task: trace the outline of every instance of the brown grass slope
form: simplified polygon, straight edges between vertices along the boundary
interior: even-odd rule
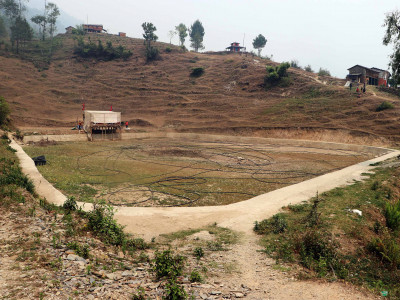
[[[399,99],[370,89],[360,98],[343,87],[344,81],[331,78],[319,78],[314,74],[291,68],[289,72],[292,82],[288,87],[276,87],[266,91],[263,85],[266,64],[276,65],[276,63],[248,55],[236,55],[181,53],[178,48],[162,43],[156,43],[162,56],[157,60],[146,64],[143,40],[104,35],[91,36],[92,40],[111,40],[116,47],[119,43],[133,51],[133,56],[126,61],[120,60],[108,62],[77,58],[73,53],[74,41],[71,36],[61,35],[62,46],[56,53],[49,69],[40,72],[28,61],[23,61],[17,58],[0,56],[0,94],[11,103],[13,121],[22,128],[47,127],[71,127],[81,116],[81,103],[86,103],[86,108],[93,110],[108,110],[111,104],[115,111],[122,111],[124,120],[130,120],[131,124],[164,130],[267,135],[274,131],[276,135],[282,136],[284,132],[323,132],[332,130],[349,133],[354,136],[381,136],[395,140],[399,140]],[[395,109],[376,112],[376,107],[385,100],[395,103]],[[198,78],[190,77],[191,67],[205,67],[205,74]],[[166,47],[172,47],[172,52],[165,52]]]

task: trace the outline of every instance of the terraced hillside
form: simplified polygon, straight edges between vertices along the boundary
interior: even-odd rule
[[[290,86],[273,88],[266,91],[263,85],[266,65],[276,65],[276,63],[248,55],[228,55],[220,53],[199,54],[190,52],[182,53],[177,47],[157,42],[162,57],[158,60],[146,64],[143,40],[104,35],[91,35],[92,41],[112,41],[114,45],[122,44],[133,52],[133,56],[126,61],[121,60],[107,62],[90,59],[86,60],[76,57],[73,53],[74,41],[71,36],[60,35],[62,46],[58,49],[48,70],[39,71],[30,61],[10,56],[0,56],[0,94],[11,103],[13,120],[21,129],[45,132],[61,132],[69,130],[81,116],[81,103],[86,103],[86,109],[108,110],[112,104],[114,110],[123,112],[123,120],[129,120],[134,129],[187,131],[287,137],[311,137],[320,139],[361,142],[367,138],[381,143],[381,137],[399,141],[399,99],[371,88],[360,98],[343,87],[344,81],[333,78],[319,78],[315,74],[291,68],[289,72],[291,80]],[[386,99],[394,104],[396,108],[377,112],[376,107]],[[192,67],[204,67],[205,71],[201,77],[195,78],[190,76]],[[171,47],[172,51],[168,52],[166,47]]]

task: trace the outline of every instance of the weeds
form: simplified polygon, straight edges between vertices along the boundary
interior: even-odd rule
[[[194,256],[198,259],[196,260],[200,260],[203,256],[204,258],[204,250],[200,247],[196,247],[194,250],[193,255],[194,253]]]
[[[165,295],[163,298],[163,299],[170,300],[180,300],[187,299],[187,294],[183,286],[179,285],[175,280],[176,279],[170,279],[166,285],[165,288]]]
[[[200,284],[203,280],[200,273],[196,270],[193,270],[191,273],[189,278],[190,282],[200,282]]]
[[[275,233],[276,234],[284,232],[287,229],[288,225],[285,214],[280,213],[275,215],[270,219],[272,220],[264,220],[259,223],[256,221],[253,229],[256,233],[261,234],[265,234],[271,232]]]
[[[78,208],[77,201],[76,203],[75,197],[71,196],[72,197],[68,197],[66,201],[64,202],[63,206],[64,210],[66,210],[69,214],[72,211],[76,211]]]
[[[157,251],[155,254],[154,262],[153,260],[154,265],[153,269],[156,273],[157,278],[160,279],[164,277],[171,278],[175,278],[178,276],[182,275],[183,271],[185,257],[178,255],[174,256],[172,250],[166,250],[161,253]]]
[[[386,220],[386,226],[391,229],[395,231],[399,229],[400,227],[400,201],[398,201],[394,204],[392,204],[388,202],[386,203],[384,211],[384,215]]]
[[[77,255],[82,257],[86,259],[88,259],[90,255],[89,256],[90,250],[89,245],[87,244],[82,245],[77,242],[73,241],[74,242],[69,242],[67,245],[68,248],[74,250]]]

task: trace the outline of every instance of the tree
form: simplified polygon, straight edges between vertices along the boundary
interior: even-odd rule
[[[37,15],[33,17],[32,16],[31,21],[39,26],[39,34],[42,38],[43,42],[45,39],[46,31],[47,19],[45,15]]]
[[[46,5],[47,21],[49,24],[49,32],[52,39],[53,37],[55,32],[57,28],[56,27],[56,23],[57,19],[60,14],[60,12],[56,4],[50,2]]]
[[[142,25],[144,32],[143,36],[145,40],[144,43],[146,46],[146,55],[147,61],[153,60],[154,59],[158,57],[158,49],[154,47],[150,46],[152,41],[157,41],[158,37],[153,33],[157,30],[155,26],[151,23],[144,22]]]
[[[168,33],[168,37],[170,38],[170,44],[172,44],[172,38],[178,33],[176,31],[172,30],[171,29]]]
[[[187,32],[188,30],[186,26],[182,23],[179,24],[179,25],[175,27],[175,29],[178,34],[180,42],[180,46],[184,46],[185,38],[188,36]]]
[[[264,48],[267,42],[267,41],[263,35],[261,34],[259,34],[253,41],[253,47],[258,50],[258,56],[262,55],[261,54],[262,49]]]
[[[155,26],[151,23],[148,23],[146,22],[142,24],[142,27],[144,31],[143,38],[145,39],[144,43],[145,43],[147,49],[150,49],[152,40],[153,41],[157,41],[158,39],[157,35],[156,35],[153,33],[157,30]]]
[[[304,69],[305,71],[313,73],[314,71],[312,69],[311,65],[308,65],[304,67]]]
[[[189,34],[191,43],[191,47],[196,51],[194,52],[198,52],[199,49],[204,49],[203,43],[203,39],[205,34],[204,28],[202,24],[199,20],[196,20],[191,26],[189,30]]]
[[[385,15],[386,16],[383,27],[386,27],[386,31],[385,35],[383,39],[383,44],[386,45],[393,44],[394,48],[393,53],[390,57],[391,61],[390,60],[390,65],[392,69],[392,77],[398,85],[400,82],[400,10],[396,10]]]
[[[11,20],[15,19],[20,13],[20,7],[16,0],[0,0],[0,9],[2,9],[3,10],[6,17]]]
[[[4,20],[0,15],[0,39],[3,38],[7,37],[8,34],[7,31]]]
[[[8,104],[4,98],[5,97],[0,96],[0,126],[5,124],[10,113],[10,109]]]
[[[14,46],[15,41],[16,43],[16,53],[19,53],[20,43],[23,42],[27,41],[32,39],[33,35],[33,31],[26,19],[24,17],[18,16],[13,24],[10,29],[11,29],[11,41]]]
[[[318,72],[318,75],[321,76],[331,76],[330,71],[328,69],[320,68]]]

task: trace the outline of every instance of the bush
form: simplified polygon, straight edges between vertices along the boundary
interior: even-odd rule
[[[78,45],[74,48],[74,53],[84,58],[94,58],[103,60],[108,61],[121,58],[125,60],[132,56],[132,52],[129,50],[127,50],[121,45],[115,48],[109,40],[107,43],[105,48],[99,39],[97,45],[90,40],[90,37],[88,43],[84,43],[83,37],[78,37]]]
[[[173,51],[172,50],[170,47],[166,47],[165,50],[165,52],[169,53]]]
[[[376,112],[378,112],[388,109],[393,109],[394,107],[393,103],[387,101],[383,101],[376,109]]]
[[[290,63],[290,67],[296,68],[297,69],[301,69],[300,65],[299,64],[298,60],[292,60]]]
[[[4,125],[6,122],[10,113],[10,109],[9,106],[4,97],[0,96],[0,126]]]
[[[75,242],[69,242],[67,245],[68,248],[74,250],[77,255],[87,259],[89,258],[89,251],[90,253],[89,245],[86,244],[82,245],[77,242],[73,241]]]
[[[123,227],[117,223],[114,219],[114,208],[110,205],[102,203],[95,203],[92,211],[87,214],[88,220],[88,225],[90,229],[98,235],[106,242],[112,245],[120,246],[126,243],[126,237],[123,231]]]
[[[68,197],[66,201],[64,202],[63,207],[67,212],[76,211],[78,208],[77,201],[76,203],[75,197],[71,196],[72,197]]]
[[[190,282],[202,282],[202,278],[200,273],[198,271],[194,270],[193,270],[190,275],[190,279],[189,277]]]
[[[204,250],[200,247],[196,247],[194,250],[194,255],[198,260],[203,257],[204,257]]]
[[[254,231],[259,234],[266,234],[272,232],[276,234],[282,233],[285,232],[288,226],[285,214],[279,213],[275,215],[270,219],[266,219],[260,222],[261,223],[255,222]]]
[[[154,270],[158,279],[165,277],[170,278],[175,278],[178,276],[182,275],[183,271],[184,263],[184,257],[179,255],[173,256],[173,252],[170,250],[166,250],[161,253],[157,251],[155,254],[153,271]]]
[[[318,72],[318,76],[331,76],[330,72],[329,71],[329,70],[322,68],[320,68]]]
[[[287,71],[290,67],[290,63],[285,62],[280,64],[280,65],[276,67],[268,66],[266,68],[267,74],[264,79],[264,84],[266,88],[271,88],[269,87],[275,86],[279,84],[284,84],[282,85],[287,86],[290,84],[290,80],[287,79],[288,75]]]
[[[187,299],[187,294],[183,286],[180,285],[176,283],[177,282],[173,279],[170,279],[166,285],[165,288],[165,295],[163,298],[163,299],[170,300],[182,300]]]
[[[388,264],[395,269],[400,267],[400,247],[396,240],[389,238],[382,240],[380,238],[376,238],[371,241],[368,246],[368,250],[375,254],[376,256],[380,258],[383,262]]]
[[[400,202],[399,200],[396,204],[386,203],[384,211],[384,215],[386,220],[386,226],[391,229],[394,230],[398,230],[400,227]]]
[[[157,59],[159,55],[159,51],[158,48],[150,46],[149,48],[146,48],[146,57],[147,61],[151,61]]]
[[[204,68],[202,67],[196,67],[192,68],[190,76],[195,77],[199,77],[204,74]]]
[[[315,72],[313,71],[311,66],[309,65],[308,65],[304,67],[304,70],[307,72],[311,72],[311,73]]]

